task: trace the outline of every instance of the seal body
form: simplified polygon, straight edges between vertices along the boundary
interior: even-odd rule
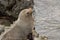
[[[12,23],[14,24],[10,27],[13,27],[6,32],[4,34],[1,40],[27,40],[27,35],[30,33],[32,33],[32,28],[34,24],[34,20],[32,16],[32,8],[27,8],[29,9],[25,9],[21,11],[18,17],[17,21],[14,22],[16,23]]]

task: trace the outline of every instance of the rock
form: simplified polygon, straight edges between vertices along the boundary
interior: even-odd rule
[[[13,19],[15,19],[10,22],[14,23],[12,22],[15,21],[17,19],[18,15],[21,10],[29,7],[33,7],[33,3],[34,5],[33,0],[0,0],[0,17],[2,14],[2,18],[3,16],[6,17],[6,16],[10,18],[9,20]],[[11,19],[11,17],[12,17],[12,18]],[[8,22],[7,23],[8,25]]]
[[[0,36],[1,34],[1,33],[5,31],[4,28],[4,26],[2,25],[0,25]]]
[[[5,19],[0,19],[0,23],[1,25],[10,26],[11,22],[9,20]]]

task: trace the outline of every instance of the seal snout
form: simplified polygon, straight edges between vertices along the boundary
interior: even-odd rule
[[[28,10],[28,13],[32,13],[33,11],[32,7],[31,9],[30,7]]]

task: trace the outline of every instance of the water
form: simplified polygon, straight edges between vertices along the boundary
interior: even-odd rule
[[[35,25],[37,33],[41,34],[39,35],[44,35],[48,36],[48,40],[60,40],[60,0],[34,0],[35,6],[34,4],[35,14],[34,12],[35,19],[35,23],[36,21]]]

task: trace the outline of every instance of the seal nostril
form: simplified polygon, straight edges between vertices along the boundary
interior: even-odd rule
[[[29,14],[29,13],[30,12],[26,13]]]

